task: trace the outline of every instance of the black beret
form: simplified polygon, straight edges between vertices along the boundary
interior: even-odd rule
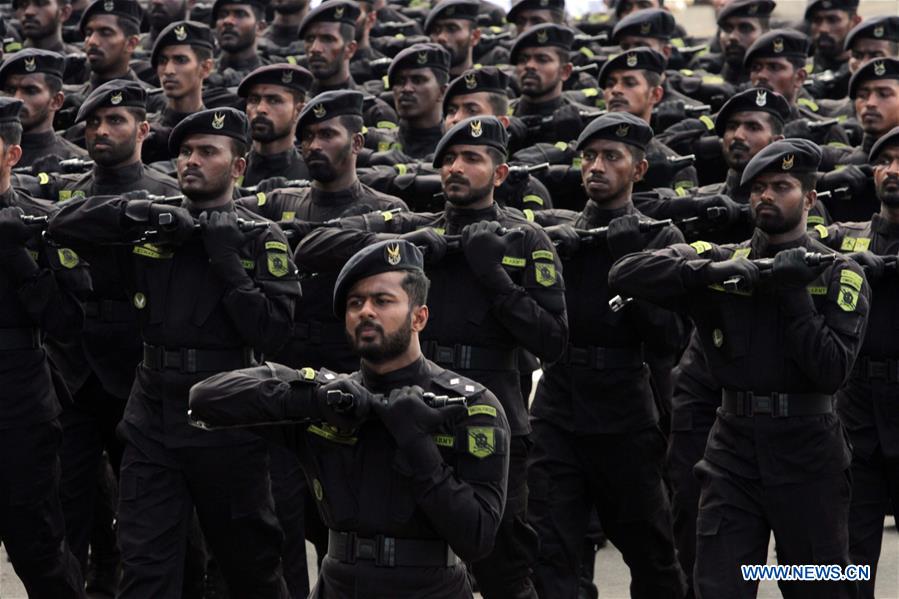
[[[65,59],[63,55],[55,52],[34,48],[26,48],[12,54],[7,54],[5,59],[0,66],[0,82],[4,82],[9,75],[44,73],[62,78],[65,66]]]
[[[128,80],[114,79],[99,86],[90,93],[80,107],[76,115],[75,124],[85,120],[99,108],[114,107],[134,107],[146,109],[146,103],[147,95],[146,90],[139,82]]]
[[[458,123],[443,135],[436,148],[432,165],[436,168],[441,168],[443,155],[448,148],[455,145],[476,145],[493,147],[505,155],[509,138],[508,133],[500,120],[493,116],[478,116],[468,118]]]
[[[249,5],[262,12],[266,11],[267,4],[267,0],[215,0],[212,6],[211,12],[209,13],[212,25],[214,26],[217,18],[218,12],[223,6],[232,5]]]
[[[899,125],[881,136],[872,146],[868,156],[868,162],[873,163],[882,149],[883,149],[887,146],[899,145]]]
[[[213,31],[205,24],[193,21],[176,21],[165,27],[159,34],[153,46],[151,57],[151,65],[156,68],[159,55],[162,49],[169,46],[182,45],[205,48],[213,51],[214,45]]]
[[[170,152],[174,155],[178,153],[182,142],[187,136],[198,134],[209,134],[230,137],[243,143],[248,143],[249,137],[249,126],[246,114],[232,107],[222,107],[213,109],[207,109],[193,114],[183,119],[173,128],[169,137],[168,147]]]
[[[882,79],[887,80],[899,80],[899,59],[893,58],[878,58],[867,61],[851,76],[849,84],[849,98],[855,99],[858,87],[863,83],[872,80]]]
[[[331,119],[343,115],[349,115],[362,116],[363,104],[364,97],[362,93],[354,90],[334,90],[318,94],[304,105],[298,120],[297,130],[301,131],[306,125]]]
[[[733,113],[744,112],[765,112],[775,116],[783,125],[790,116],[790,104],[783,96],[776,92],[762,88],[750,88],[731,97],[722,107],[715,118],[715,131],[718,136],[723,136],[728,120]]]
[[[389,66],[387,75],[389,84],[393,82],[395,73],[402,69],[429,68],[449,73],[451,57],[448,51],[438,44],[432,43],[417,43],[399,52],[393,59]]]
[[[517,53],[523,49],[533,47],[544,47],[548,46],[557,47],[570,52],[574,38],[574,31],[567,27],[560,25],[549,23],[544,23],[533,27],[521,34],[516,38],[510,51],[510,59],[513,64]]]
[[[716,21],[719,26],[723,24],[724,20],[731,17],[769,17],[777,4],[772,0],[732,0],[724,5],[718,15]]]
[[[417,246],[406,240],[396,239],[378,242],[364,248],[355,254],[348,260],[339,273],[335,282],[333,298],[333,311],[338,318],[343,318],[346,310],[346,299],[353,285],[362,279],[386,272],[401,271],[413,271],[424,272],[423,265],[424,261],[422,253]]]
[[[667,62],[666,57],[657,51],[647,47],[638,47],[624,52],[613,57],[604,64],[598,76],[598,83],[600,88],[604,88],[607,80],[612,72],[622,70],[645,70],[661,74],[665,69]]]
[[[426,34],[430,33],[431,28],[435,21],[443,19],[460,19],[472,21],[477,21],[480,5],[477,0],[443,0],[432,7],[425,21],[424,30]]]
[[[613,29],[611,37],[612,41],[617,43],[621,37],[629,35],[656,38],[668,41],[675,33],[676,23],[672,14],[664,9],[645,9],[629,14],[618,22]]]
[[[899,16],[879,16],[866,19],[849,31],[844,42],[844,50],[850,50],[855,39],[864,39],[885,40],[895,42],[899,41]]]
[[[23,105],[23,101],[13,98],[4,96],[0,96],[0,123],[11,122],[18,122],[20,110]]]
[[[785,58],[790,57],[804,60],[807,58],[810,46],[810,39],[804,34],[795,30],[777,29],[768,32],[759,37],[748,49],[745,54],[743,63],[745,67],[749,67],[754,59],[761,58]]]
[[[757,176],[762,173],[770,172],[796,174],[817,173],[823,153],[818,145],[808,140],[799,138],[791,138],[777,141],[765,147],[752,158],[745,168],[739,185],[744,186],[749,183]]]
[[[313,82],[313,76],[306,68],[287,63],[276,63],[256,68],[242,79],[237,89],[238,96],[246,98],[252,86],[258,84],[273,84],[305,93],[309,90]]]
[[[622,142],[644,150],[653,138],[653,129],[642,119],[626,112],[611,112],[598,117],[589,123],[579,136],[576,143],[576,150],[581,150],[586,143],[596,138]]]
[[[361,12],[357,3],[347,0],[332,0],[327,2],[323,2],[313,9],[306,15],[301,23],[298,34],[298,39],[302,40],[306,29],[312,24],[318,22],[329,22],[342,23],[354,26]]]
[[[143,10],[136,0],[96,0],[87,7],[82,14],[79,24],[79,28],[83,36],[86,25],[92,17],[98,15],[114,15],[132,21],[135,25],[139,26],[143,17]]]
[[[815,11],[822,10],[840,10],[848,12],[852,12],[856,11],[859,5],[859,0],[809,0],[805,10],[804,20],[810,21]]]
[[[449,83],[444,95],[443,101],[444,113],[448,102],[453,97],[481,92],[506,93],[509,85],[510,77],[496,67],[484,67],[479,69],[469,69]]]
[[[506,16],[506,21],[513,24],[519,12],[523,10],[550,10],[556,13],[564,13],[565,9],[565,0],[519,0],[513,2]]]

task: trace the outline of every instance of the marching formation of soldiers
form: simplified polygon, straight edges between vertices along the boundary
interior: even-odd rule
[[[0,20],[0,430],[0,539],[30,598],[385,598],[596,599],[595,553],[607,540],[617,546],[631,574],[630,595],[642,599],[755,598],[759,584],[740,567],[765,564],[772,532],[779,565],[835,567],[843,575],[777,580],[784,598],[873,598],[885,516],[899,509],[899,319],[890,297],[899,298],[899,15],[861,17],[857,0],[810,0],[798,23],[777,22],[775,0],[714,0],[717,34],[693,38],[659,0],[616,0],[602,13],[570,17],[562,0],[515,0],[508,11],[481,1],[289,0],[93,0],[15,0]],[[306,540],[315,547],[318,575],[310,586]]]

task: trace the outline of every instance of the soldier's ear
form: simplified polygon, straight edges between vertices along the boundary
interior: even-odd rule
[[[412,318],[411,327],[413,332],[418,333],[425,329],[429,318],[429,309],[426,304],[425,305],[417,306],[412,309],[411,320]]]
[[[65,94],[61,91],[59,91],[51,98],[49,107],[51,111],[55,112],[61,109],[65,101]]]
[[[59,18],[62,23],[64,23],[68,21],[72,13],[73,9],[71,1],[70,2],[62,3],[59,7]]]
[[[147,137],[150,131],[150,124],[146,121],[141,121],[138,126],[137,136],[137,140],[139,144]]]
[[[507,177],[509,173],[509,166],[507,163],[503,162],[496,167],[494,173],[494,187],[497,188],[504,182]]]
[[[562,81],[566,81],[570,78],[573,71],[573,65],[570,61],[561,66],[560,73]]]
[[[808,74],[804,66],[795,70],[794,76],[794,82],[797,88],[801,88],[803,84],[806,79]]]
[[[649,167],[649,164],[647,160],[643,157],[635,166],[633,180],[634,184],[640,181],[645,177]]]
[[[353,133],[352,140],[352,149],[353,153],[358,155],[364,147],[364,136],[361,132]]]
[[[233,161],[231,165],[231,173],[233,181],[238,179],[238,178],[243,176],[246,170],[247,162],[245,158],[241,156],[237,156]]]
[[[652,88],[650,95],[651,100],[654,105],[658,104],[662,99],[664,95],[664,90],[663,86],[659,85]]]
[[[12,144],[7,146],[6,147],[6,161],[7,165],[11,168],[16,166],[20,160],[22,156],[22,149],[20,145],[16,144]]]
[[[817,191],[813,188],[806,192],[804,198],[804,207],[806,211],[809,211],[815,204],[817,200]]]
[[[474,27],[471,32],[471,46],[473,47],[477,46],[481,38],[482,33],[480,28]]]
[[[354,56],[358,48],[358,44],[354,39],[346,44],[345,49],[345,58],[350,59]]]
[[[207,58],[200,62],[200,71],[201,79],[204,80],[210,76],[213,71],[214,67],[214,62],[212,58]]]

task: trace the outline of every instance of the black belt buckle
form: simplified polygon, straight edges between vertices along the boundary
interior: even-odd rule
[[[440,364],[450,365],[453,367],[457,367],[455,363],[455,355],[456,353],[453,347],[451,347],[436,345],[434,349],[434,361]]]
[[[395,567],[396,563],[395,552],[395,539],[391,537],[387,537],[383,535],[377,535],[373,538],[359,538],[353,533],[348,533],[347,556],[351,558],[347,562],[353,564],[358,560],[373,561],[377,567]]]
[[[567,360],[570,365],[583,366],[591,365],[593,362],[591,358],[589,349],[582,348],[569,345]]]
[[[867,375],[869,379],[889,379],[888,372],[888,362],[876,361],[871,360],[867,362]]]
[[[180,348],[180,361],[179,368],[182,373],[197,373],[197,356],[196,349],[190,348]]]

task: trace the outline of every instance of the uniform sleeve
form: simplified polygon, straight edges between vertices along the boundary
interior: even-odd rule
[[[496,533],[501,522],[506,495],[509,463],[509,427],[498,401],[490,395],[493,400],[489,405],[470,406],[468,416],[454,427],[454,442],[455,468],[445,462],[434,441],[427,439],[408,448],[404,454],[398,454],[396,467],[412,477],[416,502],[441,537],[446,540],[457,554],[467,561],[483,558],[492,550]]]
[[[830,393],[836,392],[848,378],[864,338],[870,305],[870,289],[860,266],[848,259],[840,259],[831,270],[826,299],[820,310],[815,306],[807,289],[803,287],[779,289],[777,293],[786,316],[784,337],[791,360],[811,379],[816,381],[818,388]]]
[[[147,222],[142,222],[127,217],[125,212],[128,201],[116,196],[92,196],[94,197],[66,201],[51,219],[48,226],[48,235],[57,242],[67,245],[71,244],[76,246],[112,244],[132,241],[140,236],[147,228]]]

